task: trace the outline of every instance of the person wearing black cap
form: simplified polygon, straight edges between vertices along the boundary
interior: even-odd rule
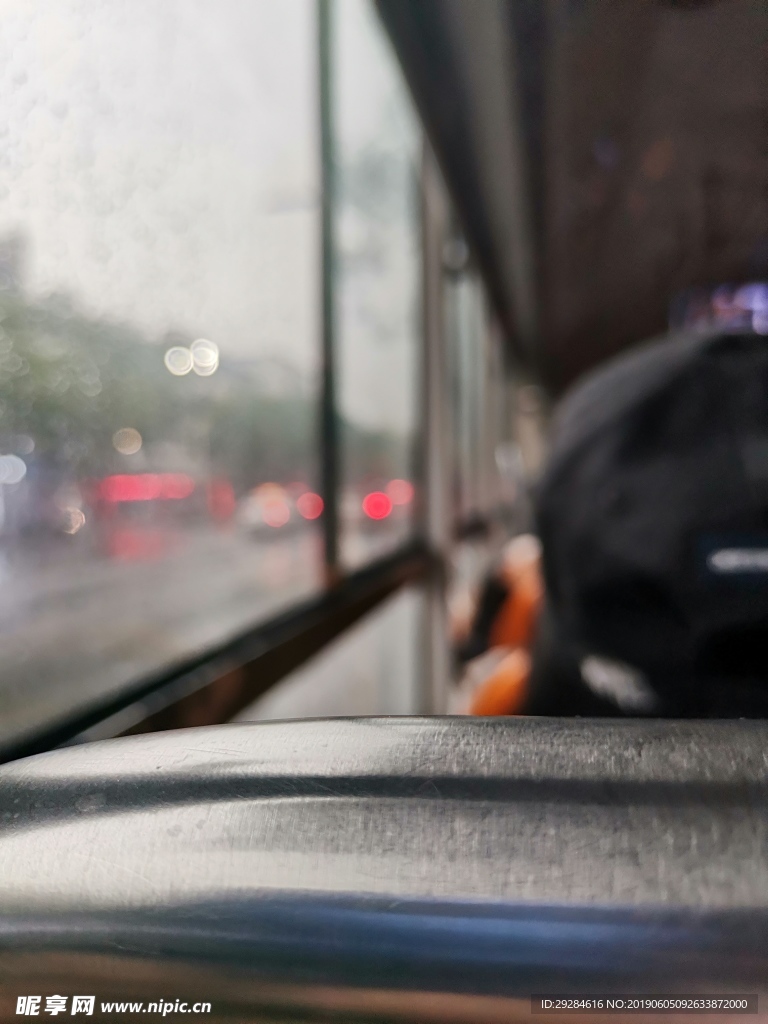
[[[536,496],[537,526],[542,545],[546,608],[534,663],[536,677],[543,682],[549,671],[561,684],[576,677],[593,698],[626,713],[672,716],[762,716],[768,713],[768,338],[749,332],[678,336],[651,343],[602,367],[569,394],[556,417],[549,460]]]
[[[677,335],[647,344],[593,372],[565,397],[554,420],[550,456],[535,496],[535,516],[541,551],[544,597],[537,623],[524,707],[516,706],[512,713],[705,717],[768,716],[768,338],[747,332]]]

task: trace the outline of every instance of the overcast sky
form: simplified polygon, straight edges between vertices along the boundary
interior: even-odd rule
[[[34,295],[65,291],[92,313],[129,321],[153,338],[172,328],[216,340],[223,354],[278,356],[311,375],[316,369],[319,321],[317,114],[314,0],[0,0],[0,236],[19,229],[29,242],[25,286]],[[350,152],[370,143],[378,107],[386,108],[401,87],[383,39],[370,38],[372,21],[364,0],[342,0],[340,10],[346,24],[344,132]],[[370,358],[387,377],[374,398],[364,396],[371,360],[346,376],[345,412],[372,425],[403,422],[403,399],[397,378],[407,371],[406,338]],[[383,287],[402,291],[403,282],[381,282]]]

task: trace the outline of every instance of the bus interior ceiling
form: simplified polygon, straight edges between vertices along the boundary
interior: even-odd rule
[[[689,288],[764,279],[768,273],[768,161],[766,155],[768,7],[753,0],[655,0],[633,3],[605,3],[595,0],[466,4],[458,0],[378,0],[378,7],[392,37],[457,206],[505,324],[513,355],[556,395],[583,372],[623,349],[666,330],[672,297]]]

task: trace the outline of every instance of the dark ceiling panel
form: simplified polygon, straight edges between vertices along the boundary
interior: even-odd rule
[[[611,0],[497,0],[379,0],[380,10],[395,43],[446,176],[517,354],[557,392],[588,367],[665,328],[672,295],[686,287],[768,277],[768,5],[762,0]],[[504,80],[489,74],[487,64],[503,54],[514,102],[504,107],[487,94],[490,83]],[[509,41],[506,49],[484,46],[476,23],[491,19],[503,8]],[[531,238],[510,237],[511,208],[528,211]],[[520,150],[523,173],[513,183],[503,169],[511,146]],[[533,271],[530,282],[507,257],[513,247]],[[497,158],[477,142],[484,137],[498,138]],[[535,304],[535,318],[520,315],[521,302]],[[523,338],[521,324],[534,325],[532,337]],[[485,134],[477,132],[477,118],[485,118]]]
[[[768,4],[745,0],[681,7],[636,1],[610,4],[587,2],[576,15],[559,3],[550,26],[552,58],[547,73],[544,167],[547,176],[543,339],[555,383],[566,383],[585,367],[665,327],[671,297],[682,288],[767,275],[765,242],[768,222]]]

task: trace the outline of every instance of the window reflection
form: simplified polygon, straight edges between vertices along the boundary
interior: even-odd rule
[[[315,11],[311,0],[135,0],[129,5],[113,0],[0,0],[3,32],[0,38],[0,413],[0,665],[2,677],[0,739],[35,728],[233,634],[267,611],[315,585],[318,579],[316,417],[318,171],[316,158]]]
[[[322,652],[284,679],[237,717],[243,721],[280,720],[309,717],[337,717],[371,715],[417,715],[422,699],[420,689],[424,684],[423,643],[425,612],[423,591],[417,586],[403,588],[329,644]]]
[[[514,432],[510,395],[512,378],[505,364],[504,350],[505,340],[501,326],[494,318],[477,269],[473,266],[465,242],[458,235],[448,240],[443,248],[445,334],[452,430],[452,491],[453,507],[457,526],[479,520],[494,520],[501,516],[508,519],[524,498],[517,481],[519,452],[512,442]]]
[[[340,508],[342,557],[348,565],[360,563],[405,539],[413,527],[415,501],[414,456],[418,418],[418,360],[420,327],[420,278],[419,197],[420,133],[403,80],[372,7],[366,0],[336,0],[334,7],[334,81],[337,331],[342,452],[343,464]]]
[[[446,280],[445,308],[446,338],[448,344],[454,436],[454,509],[459,521],[468,519],[485,511],[484,493],[487,458],[486,454],[485,417],[489,410],[486,403],[486,328],[482,289],[477,275],[465,266],[457,273],[446,260],[448,272]]]

